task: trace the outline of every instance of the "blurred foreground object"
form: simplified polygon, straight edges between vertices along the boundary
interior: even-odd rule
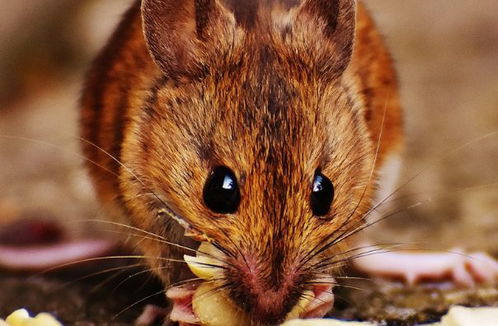
[[[15,311],[7,317],[5,321],[0,320],[0,326],[5,326],[3,325],[12,326],[61,326],[63,325],[54,318],[54,317],[47,313],[40,313],[34,317],[31,317],[26,309],[20,309]]]
[[[426,324],[426,326],[477,326],[475,325],[484,326],[498,326],[498,307],[469,308],[460,306],[455,306],[443,317],[440,323]],[[371,326],[376,324],[357,322],[349,322],[336,320],[314,319],[316,320],[295,320],[284,323],[282,326]]]
[[[13,271],[40,271],[64,266],[68,264],[80,262],[97,257],[104,256],[116,249],[117,244],[107,239],[64,239],[65,231],[59,224],[54,221],[32,220],[19,220],[0,228],[0,268]]]

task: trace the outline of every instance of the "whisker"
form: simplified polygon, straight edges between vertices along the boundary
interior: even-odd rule
[[[394,249],[399,248],[399,247],[407,245],[407,243],[390,243],[388,244],[380,244],[366,245],[358,247],[355,247],[345,251],[338,253],[337,253],[330,257],[327,257],[320,261],[321,262],[327,261],[339,257],[350,254],[351,253],[357,251],[364,252],[368,251],[365,249],[369,249],[372,250],[381,248],[382,249],[387,249],[385,248]]]
[[[356,290],[366,292],[368,291],[368,289],[347,285],[342,284],[335,282],[336,283],[328,282],[306,282],[303,284],[308,285],[334,285],[335,288],[343,288]],[[323,292],[334,294],[334,291],[332,290],[327,290]]]
[[[472,144],[494,136],[498,134],[498,131],[494,131],[472,140],[454,149],[449,151],[444,155],[438,159],[436,163],[433,162],[427,166],[423,168],[417,173],[404,182],[388,195],[366,212],[361,219],[361,221],[365,221],[368,216],[396,194],[402,189],[412,182],[429,168],[436,165],[455,153]],[[317,247],[313,248],[309,253],[313,253],[311,258],[308,257],[301,266],[307,263],[311,259],[318,254],[347,238],[375,224],[400,212],[410,210],[421,205],[429,200],[417,202],[404,209],[397,211],[392,214],[388,214],[371,223],[356,228],[348,228],[342,232],[339,236],[323,246],[322,248],[315,252]],[[328,237],[333,237],[346,223],[342,225]]]
[[[155,198],[161,203],[162,207],[160,211],[161,213],[166,215],[170,218],[174,220],[186,229],[190,226],[184,219],[180,217],[176,214],[174,212],[164,200],[159,197],[160,196],[149,188],[142,179],[140,179],[132,169],[128,167],[122,162],[107,151],[96,144],[82,137],[77,137],[75,138],[99,150],[113,160],[141,184],[144,189],[152,193]]]
[[[94,286],[92,288],[89,292],[89,294],[91,294],[95,293],[106,285],[114,279],[125,273],[127,271],[124,269],[120,271],[111,275],[105,279]]]
[[[170,284],[165,288],[168,289],[186,284],[197,281],[204,281],[204,279],[197,277],[196,278],[192,278],[176,282]],[[211,280],[215,281],[219,281],[223,279],[221,278],[216,278]]]
[[[384,220],[401,212],[420,206],[423,202],[419,202],[406,208],[401,209],[381,217],[374,221],[361,225],[358,227],[351,226],[353,227],[353,229],[349,228],[347,229],[337,237],[333,239],[321,248],[318,252],[322,252],[329,249],[333,246],[358,233],[369,227],[370,227]]]
[[[420,206],[425,202],[421,201],[420,201],[416,203],[407,207],[397,210],[389,214],[383,216],[371,222],[362,225],[354,229],[348,233],[346,234],[341,235],[341,238],[336,238],[334,241],[333,245],[337,244],[346,239],[366,229],[367,228],[377,224],[401,212],[404,212],[415,208]]]
[[[76,137],[76,139],[85,143],[99,150],[106,155],[120,166],[138,181],[144,188],[149,190],[159,202],[169,209],[168,205],[154,192],[149,189],[145,184],[141,178],[139,178],[133,170],[125,165],[123,162],[107,151],[101,147],[94,143],[82,137]]]
[[[133,274],[129,275],[124,279],[119,282],[113,289],[111,294],[115,293],[116,290],[120,288],[123,284],[129,281],[133,278],[137,277],[141,275],[146,274],[165,269],[171,268],[171,266],[159,266],[161,267],[149,268],[145,269],[137,272]]]
[[[96,162],[90,159],[85,156],[74,151],[71,151],[62,146],[56,144],[41,140],[23,136],[5,135],[0,135],[1,138],[16,140],[20,140],[33,143],[50,147],[61,151],[67,153],[71,154],[100,168],[109,173],[117,177],[119,177],[117,174]]]
[[[129,269],[146,265],[142,263],[135,263],[137,264],[133,264],[124,266],[119,266],[97,271],[83,276],[71,281],[62,284],[55,289],[55,291],[58,291],[63,289],[74,284],[90,278],[104,274],[111,272],[118,271],[120,270],[125,271]]]
[[[393,191],[368,211],[362,219],[364,221],[369,214],[373,211],[375,211],[389,199],[393,197],[397,193],[405,187],[412,182],[418,177],[429,170],[429,168],[436,166],[441,163],[447,158],[459,151],[475,143],[494,136],[498,134],[498,130],[497,130],[476,138],[453,149],[448,151],[438,158],[436,162],[431,162],[423,167],[414,175],[400,185]]]
[[[314,265],[315,269],[320,271],[324,269],[325,268],[330,268],[330,266],[333,266],[338,263],[344,263],[349,262],[355,259],[372,255],[377,254],[381,254],[395,251],[382,248],[375,248],[370,250],[362,252],[339,259],[335,260],[331,260]]]
[[[117,256],[112,256],[94,257],[66,263],[55,266],[42,271],[35,274],[34,276],[39,276],[51,272],[55,270],[74,265],[89,262],[101,261],[105,260],[124,259],[152,259],[171,262],[186,263],[184,260],[175,259],[160,257],[151,256],[137,255],[115,255]]]
[[[212,296],[224,289],[228,288],[234,284],[230,283],[225,283],[208,290],[200,294],[198,293],[196,294],[196,298],[199,299],[203,298],[206,296]],[[206,283],[214,283],[224,279],[219,279],[217,280],[207,280]],[[192,303],[191,301],[190,306],[192,306],[193,302]]]
[[[498,186],[498,182],[491,183],[475,186],[464,187],[460,188],[455,188],[448,190],[434,190],[423,192],[406,194],[406,195],[396,197],[383,203],[384,204],[390,204],[399,201],[404,200],[415,197],[431,195],[443,195],[456,194],[479,190],[481,190]]]
[[[160,290],[137,301],[129,305],[120,311],[112,317],[112,320],[114,320],[125,312],[143,302],[149,299],[159,295],[165,293],[165,290]]]
[[[97,219],[83,219],[79,221],[92,222],[96,222],[105,224],[109,224],[126,228],[131,230],[140,232],[153,238],[148,238],[146,239],[156,240],[161,243],[176,247],[182,249],[192,252],[197,252],[197,250],[191,248],[186,246],[175,243],[170,241],[166,238],[162,236],[142,229],[125,224],[113,221]],[[142,235],[137,235],[140,236]]]
[[[118,164],[131,175],[151,194],[160,202],[163,207],[161,211],[169,217],[177,222],[185,228],[189,226],[184,219],[176,215],[169,207],[164,200],[163,200],[142,181],[133,171],[122,162],[107,151],[94,143],[82,137],[70,137],[76,140],[83,142],[97,149],[106,155]],[[81,154],[68,150],[63,147],[44,141],[27,137],[10,135],[0,135],[0,137],[16,140],[21,140],[36,143],[54,148],[71,154],[100,168],[114,176],[119,177],[115,172]]]
[[[370,171],[368,179],[363,189],[363,191],[358,202],[353,210],[343,222],[340,227],[333,231],[328,237],[334,237],[335,233],[342,229],[344,226],[348,224],[351,218],[356,212],[360,206],[363,200],[370,183],[374,175],[375,171],[376,164],[380,150],[380,146],[384,130],[385,119],[386,115],[388,99],[389,99],[389,94],[388,94],[385,101],[381,126],[376,146],[375,154]],[[318,250],[317,253],[313,253],[319,245],[318,243],[310,252],[310,254],[300,263],[298,268],[300,268],[307,263],[317,255],[324,250]]]

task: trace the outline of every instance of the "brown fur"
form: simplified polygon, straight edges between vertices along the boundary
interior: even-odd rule
[[[295,1],[249,2],[232,13],[230,1],[224,5],[215,1],[176,1],[144,0],[141,11],[139,2],[133,5],[89,73],[82,100],[82,133],[84,153],[94,163],[88,166],[101,202],[110,214],[133,226],[158,234],[178,243],[189,243],[176,221],[157,213],[166,206],[193,228],[214,241],[228,253],[225,277],[239,286],[228,287],[232,298],[262,323],[273,323],[281,320],[297,301],[305,287],[302,283],[320,277],[312,267],[323,254],[312,259],[295,272],[291,272],[316,248],[347,230],[360,225],[371,204],[377,176],[371,174],[372,166],[380,167],[388,155],[399,151],[402,142],[401,119],[395,75],[388,52],[365,8],[360,4],[355,25],[355,2],[351,1],[308,0],[289,9]],[[229,166],[238,178],[242,200],[238,211],[230,216],[212,213],[203,203],[202,190],[206,179],[215,166]],[[336,194],[331,212],[325,219],[312,216],[309,201],[311,183],[318,168],[335,184]],[[151,239],[141,239],[140,249],[147,257],[179,257],[179,251]],[[245,283],[243,269],[236,269],[248,259],[254,262],[262,290],[258,292]],[[157,272],[166,283],[177,280],[186,267],[175,265]],[[328,256],[345,249],[342,242],[326,251]],[[274,297],[271,308],[260,303],[263,296]],[[165,266],[160,259],[148,259],[152,267]],[[119,164],[102,151],[107,152],[124,164]],[[376,147],[381,139],[377,158]]]

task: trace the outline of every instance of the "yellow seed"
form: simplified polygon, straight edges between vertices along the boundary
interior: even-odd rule
[[[281,325],[279,326],[376,326],[375,324],[359,322],[349,322],[337,320],[327,319],[308,319],[306,320],[296,320],[288,321]]]
[[[25,323],[30,317],[28,311],[25,309],[18,309],[9,315],[6,319],[7,324],[10,326],[23,326]]]
[[[217,272],[219,273],[219,268],[213,266],[220,266],[220,260],[214,257],[221,257],[221,252],[215,247],[211,244],[207,242],[203,242],[200,246],[195,257],[194,256],[184,255],[184,259],[192,272],[195,275],[202,279],[206,280],[210,280],[214,278]]]
[[[250,326],[251,322],[248,316],[228,298],[224,292],[217,289],[217,286],[211,282],[207,282],[200,285],[193,297],[193,310],[203,326]]]
[[[40,313],[34,318],[30,319],[27,325],[28,326],[62,326],[62,324],[57,321],[53,316],[47,313]]]
[[[3,325],[12,326],[61,326],[63,325],[54,318],[54,317],[47,313],[41,313],[36,316],[37,317],[31,318],[27,310],[23,309],[20,309],[15,311],[8,316],[5,321],[0,320],[0,326],[5,326]]]
[[[314,298],[315,296],[313,292],[311,291],[306,291],[300,300],[289,313],[286,318],[286,321],[294,319],[300,318],[306,308]]]
[[[213,279],[215,272],[215,268],[208,266],[213,263],[211,258],[207,257],[196,257],[184,255],[184,259],[189,267],[193,274],[202,279],[207,280]]]

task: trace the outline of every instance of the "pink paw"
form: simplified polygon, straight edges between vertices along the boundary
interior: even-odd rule
[[[381,277],[402,279],[411,285],[413,285],[423,280],[444,280],[449,279],[461,286],[471,287],[478,283],[493,283],[498,281],[498,261],[486,254],[478,252],[467,254],[458,249],[449,252],[433,253],[387,252],[378,254],[373,254],[358,258],[353,261],[353,266],[361,272],[371,275]],[[368,252],[372,250],[372,246],[368,246]],[[380,247],[375,249],[383,250]]]

